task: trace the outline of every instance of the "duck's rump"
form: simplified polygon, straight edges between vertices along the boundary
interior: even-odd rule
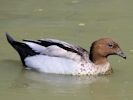
[[[28,68],[34,69],[40,72],[50,73],[63,74],[71,74],[75,75],[78,74],[79,63],[74,61],[70,59],[57,57],[52,57],[44,55],[36,55],[34,56],[33,56],[25,58],[25,65],[29,67]]]

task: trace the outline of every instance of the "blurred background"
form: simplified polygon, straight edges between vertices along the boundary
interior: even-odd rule
[[[53,100],[64,100],[73,99],[82,100],[80,99],[89,100],[132,100],[133,98],[133,65],[133,26],[133,0],[0,0],[0,100],[21,100],[25,99],[40,100]],[[9,32],[16,40],[29,39],[53,38],[65,41],[70,43],[77,44],[84,48],[88,50],[92,42],[99,38],[104,37],[110,37],[117,41],[127,56],[127,60],[124,60],[116,56],[109,57],[109,60],[114,70],[113,74],[109,76],[92,77],[86,76],[79,77],[77,76],[51,75],[24,70],[18,55],[14,49],[8,44],[5,38],[4,32]]]

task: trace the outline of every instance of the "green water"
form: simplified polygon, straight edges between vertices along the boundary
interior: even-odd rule
[[[132,100],[133,98],[133,40],[133,0],[0,0],[0,100],[38,100],[88,100]],[[18,55],[14,49],[8,44],[3,33],[4,32],[9,32],[12,36],[18,40],[25,39],[55,38],[79,45],[87,49],[89,49],[90,44],[96,39],[102,37],[111,37],[119,42],[122,49],[126,52],[127,56],[127,60],[123,60],[123,59],[116,56],[109,57],[109,60],[114,70],[113,74],[109,76],[93,77],[84,77],[86,76],[79,77],[75,76],[55,75],[48,75],[31,71],[24,70]]]

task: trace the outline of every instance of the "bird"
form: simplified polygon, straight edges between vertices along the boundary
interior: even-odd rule
[[[7,40],[12,47],[17,51],[20,56],[20,58],[25,69],[35,70],[39,72],[55,74],[78,75],[108,75],[113,73],[113,70],[108,60],[108,56],[113,55],[117,55],[125,59],[126,59],[126,56],[120,47],[119,44],[112,39],[107,37],[98,39],[93,42],[92,43],[90,47],[90,51],[88,51],[81,47],[77,45],[70,44],[66,42],[59,40],[55,39],[51,39],[47,38],[45,39],[33,40],[25,39],[20,42],[15,40],[7,33],[5,33]]]

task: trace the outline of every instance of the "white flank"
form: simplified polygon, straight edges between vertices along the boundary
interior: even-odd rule
[[[78,63],[74,62],[74,61],[69,59],[56,57],[52,57],[41,55],[37,55],[35,56],[27,57],[25,60],[25,64],[29,67],[37,70],[41,72],[49,73],[64,74],[71,74],[75,75],[78,74],[78,65],[79,67]]]

